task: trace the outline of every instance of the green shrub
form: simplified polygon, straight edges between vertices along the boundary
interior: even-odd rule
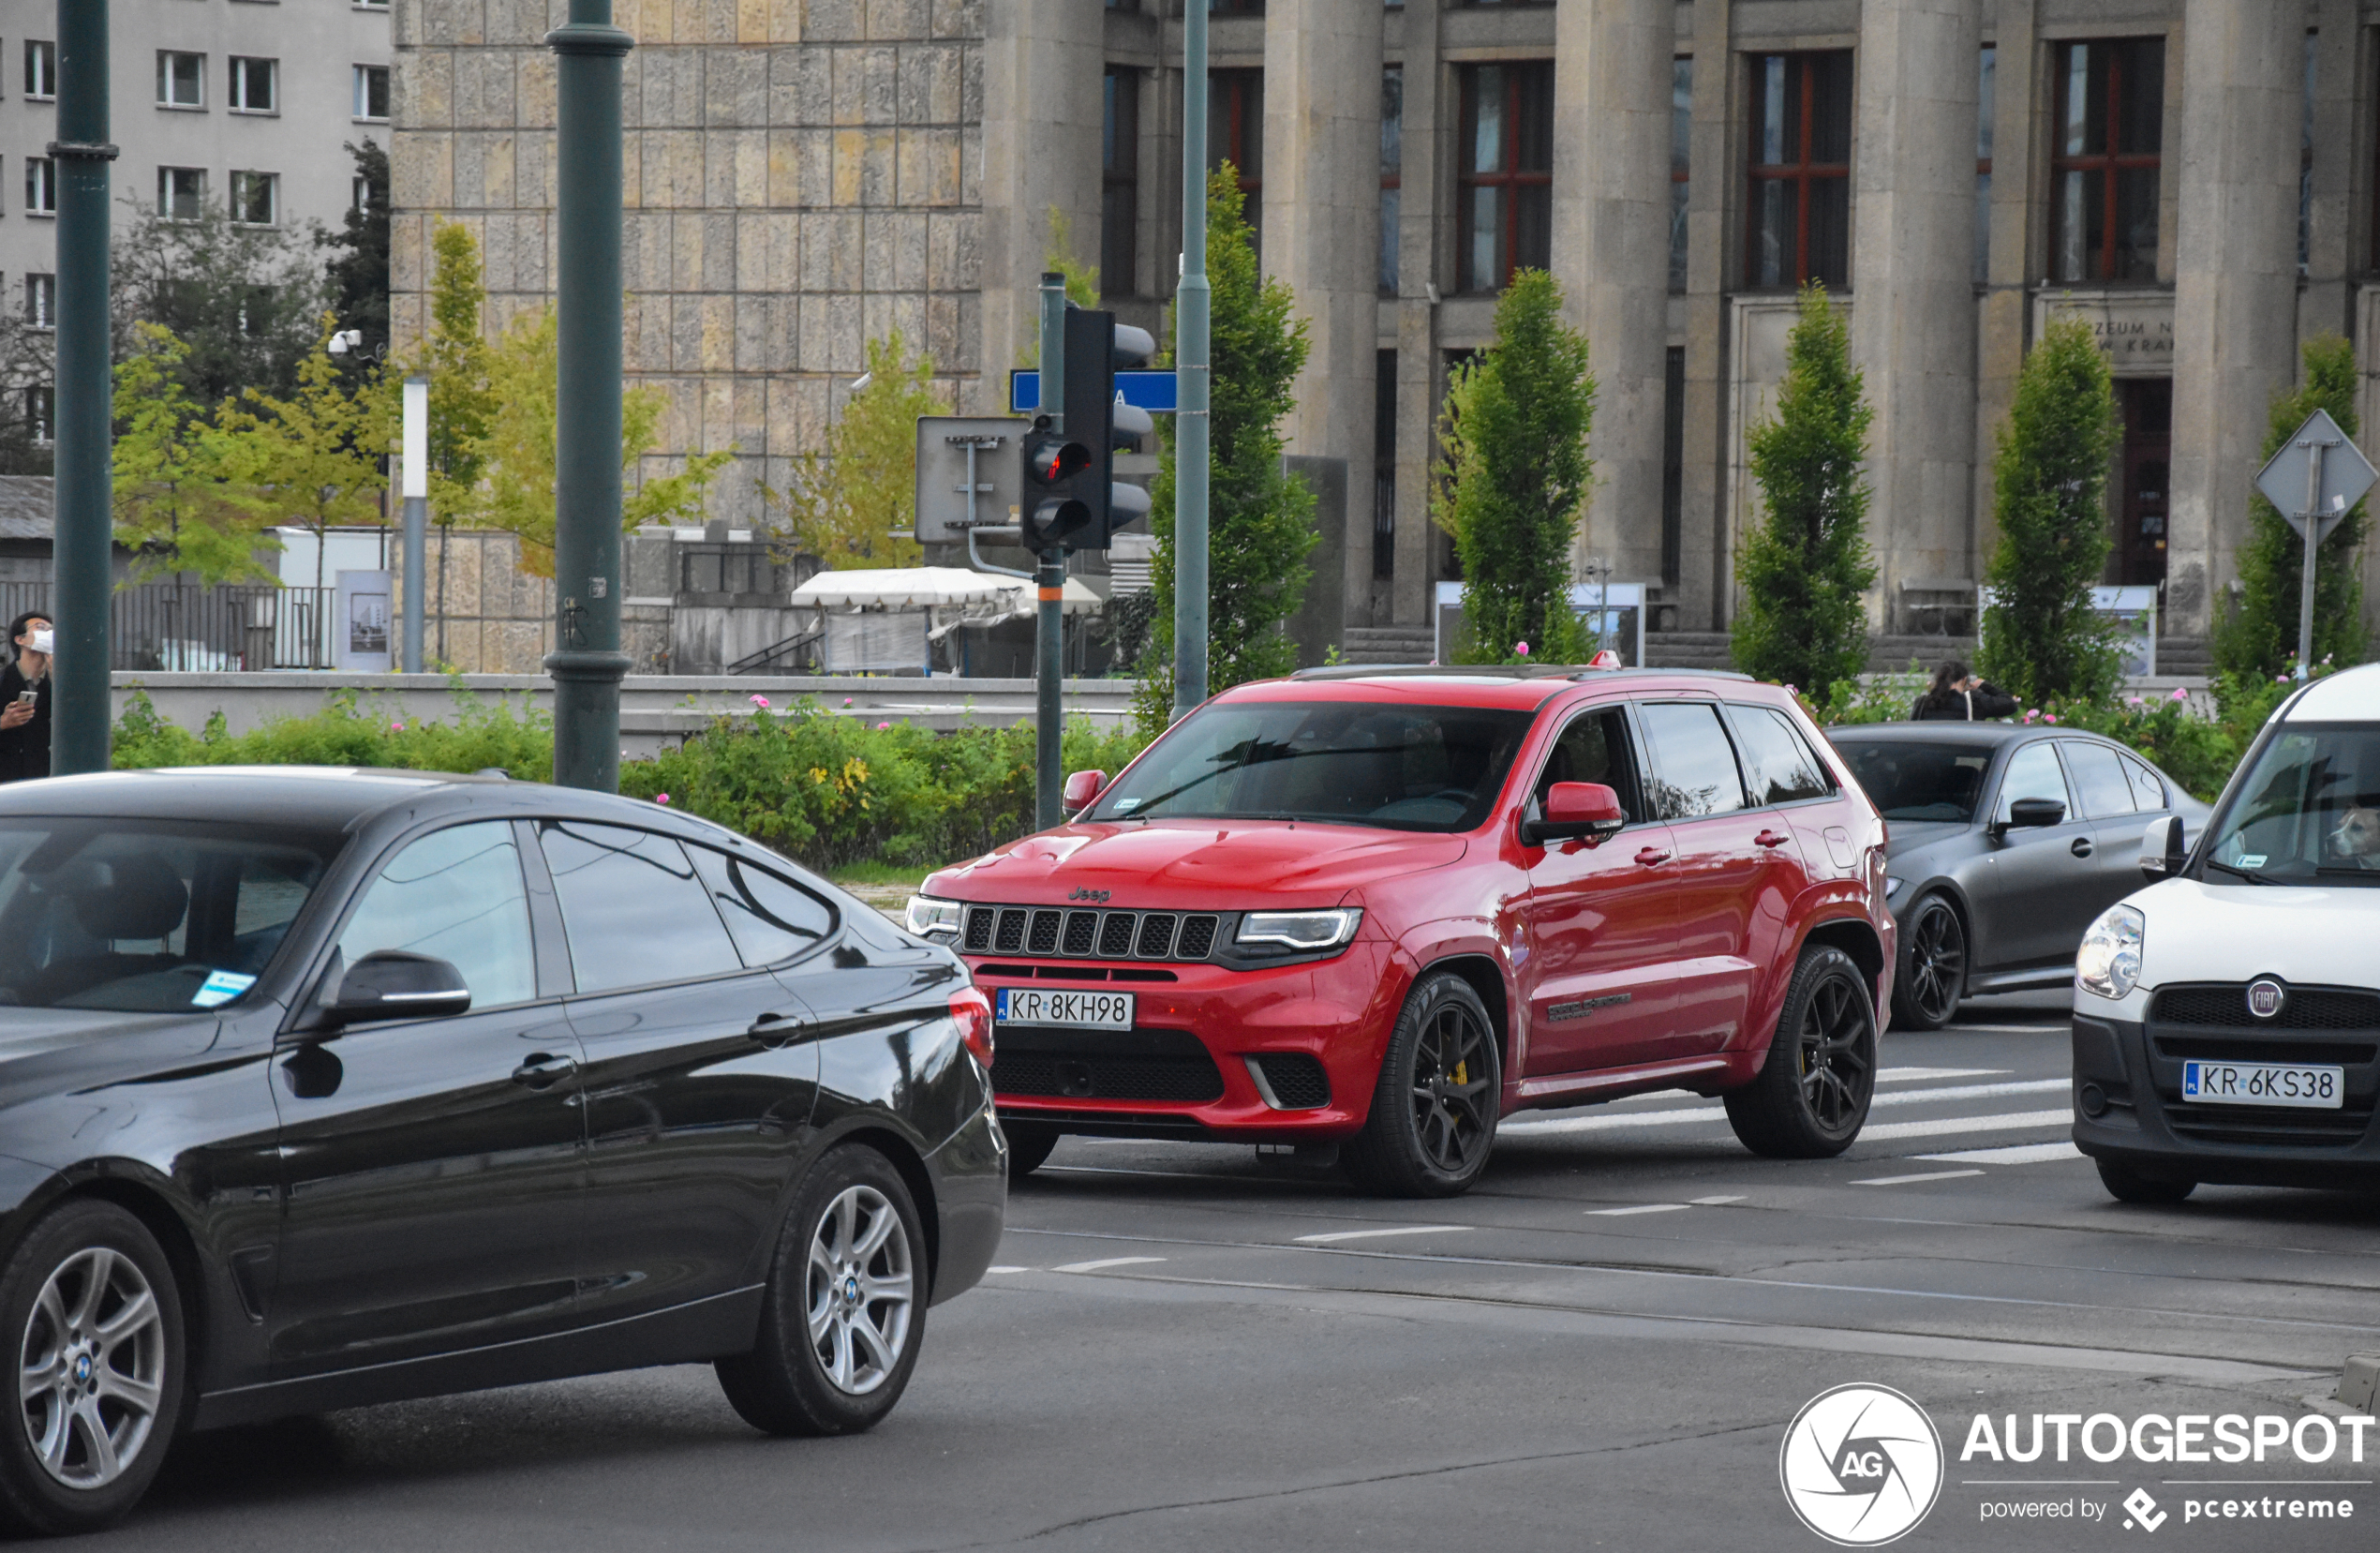
[[[457,685],[454,690],[459,708],[452,724],[409,719],[401,708],[347,688],[332,692],[323,709],[308,716],[276,719],[242,735],[231,735],[218,709],[195,735],[162,717],[143,691],[133,691],[113,732],[113,765],[119,769],[216,765],[308,765],[386,768],[460,772],[499,769],[517,780],[551,780],[553,739],[550,716],[527,705],[516,709],[509,700],[484,703]]]

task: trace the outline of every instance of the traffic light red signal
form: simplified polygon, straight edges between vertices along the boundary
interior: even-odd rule
[[[1038,416],[1022,441],[1024,478],[1019,517],[1025,544],[1035,552],[1064,546],[1079,547],[1087,539],[1095,515],[1078,487],[1094,462],[1091,449],[1052,430],[1051,417]]]

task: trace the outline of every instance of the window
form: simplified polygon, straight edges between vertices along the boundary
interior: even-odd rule
[[[1208,8],[1211,13],[1219,15],[1231,14],[1262,15],[1264,7],[1263,0],[1209,0]]]
[[[1847,739],[1837,748],[1863,789],[1886,820],[1970,822],[1974,814],[1989,756],[1988,750],[1972,746],[1915,744],[1894,740]]]
[[[2157,270],[2164,46],[2162,37],[2062,44],[2053,52],[2055,90],[2051,171],[2051,278],[2063,281],[2154,281]]]
[[[1581,713],[1566,725],[1550,753],[1532,795],[1540,812],[1552,785],[1558,782],[1594,783],[1613,788],[1629,823],[1640,823],[1645,816],[1624,712],[1616,708]]]
[[[156,55],[156,102],[160,107],[203,108],[203,78],[205,59],[204,54],[159,50]]]
[[[1388,579],[1393,576],[1396,531],[1395,470],[1397,452],[1396,422],[1398,353],[1393,349],[1376,352],[1374,498],[1372,531],[1372,575],[1375,579]]]
[[[202,217],[205,199],[205,171],[201,169],[161,167],[158,171],[158,216],[170,220],[198,220]]]
[[[578,992],[588,993],[721,974],[740,969],[743,963],[709,899],[710,893],[675,840],[632,829],[573,822],[544,822],[539,830],[564,918]]]
[[[2080,799],[2083,815],[2094,819],[2120,817],[2135,813],[2135,801],[2130,783],[2117,751],[2105,746],[2076,740],[2060,741],[2073,786]]]
[[[1681,293],[1687,289],[1688,271],[1687,232],[1690,173],[1691,113],[1694,61],[1690,55],[1673,60],[1673,93],[1671,125],[1671,186],[1669,262],[1669,290]]]
[[[55,323],[55,276],[50,274],[28,273],[24,281],[25,319],[29,326],[37,329],[52,329]]]
[[[53,392],[49,385],[33,385],[24,390],[24,416],[33,440],[37,444],[48,445],[53,441]]]
[[[1380,124],[1380,235],[1378,288],[1383,294],[1394,295],[1399,290],[1399,231],[1401,213],[1402,125],[1403,67],[1387,67],[1383,72]]]
[[[1852,56],[1848,51],[1815,53],[1752,56],[1747,284],[1759,288],[1797,287],[1814,279],[1838,291],[1849,284],[1849,178],[1852,134]]]
[[[1550,263],[1553,67],[1549,63],[1465,67],[1463,71],[1458,170],[1457,239],[1462,290],[1476,292],[1500,291],[1518,268],[1544,268]]]
[[[381,66],[357,65],[353,67],[353,117],[360,120],[385,120],[390,116],[389,68]]]
[[[1735,705],[1730,707],[1730,718],[1742,744],[1756,804],[1778,804],[1828,796],[1834,790],[1825,768],[1786,715],[1767,707]]]
[[[2380,870],[2366,866],[2375,860],[2358,842],[2364,830],[2356,812],[2380,808],[2380,736],[2368,722],[2281,727],[2261,748],[2254,766],[2229,786],[2226,804],[2213,821],[2212,841],[2204,855],[2216,867],[2201,875],[2208,886],[2242,886],[2241,870],[2261,876],[2257,882],[2372,887],[2380,884]]]
[[[1979,286],[1987,283],[1990,237],[1990,199],[1995,116],[1996,47],[1986,46],[1981,50],[1979,72],[1979,101],[1975,220],[1974,280]]]
[[[254,226],[274,226],[278,220],[278,174],[271,172],[235,170],[231,175],[231,218],[235,224]]]
[[[232,112],[269,113],[277,112],[277,60],[234,56],[230,59],[229,107]]]
[[[1106,70],[1103,146],[1103,201],[1100,264],[1103,290],[1111,296],[1137,294],[1137,250],[1138,141],[1138,136],[1139,71],[1130,67],[1110,67]]]
[[[2133,787],[2136,812],[2153,814],[2165,810],[2169,806],[2164,785],[2154,771],[2138,760],[2125,755],[2124,766]]]
[[[1733,746],[1713,704],[1648,704],[1639,708],[1651,749],[1653,816],[1659,819],[1687,819],[1728,814],[1745,808],[1745,794]]]
[[[461,973],[477,1008],[529,1001],[536,996],[535,961],[521,862],[510,821],[483,821],[443,829],[406,845],[366,891],[338,940],[343,962],[350,967],[373,951],[400,950],[448,961]]]
[[[370,180],[361,176],[351,178],[350,197],[352,209],[360,214],[367,211],[370,201]]]
[[[389,8],[390,0],[353,0],[354,8],[385,10]]]
[[[28,216],[54,216],[57,208],[57,185],[54,160],[48,157],[26,157],[25,162],[25,190],[24,210]]]
[[[747,967],[757,967],[782,963],[818,946],[836,929],[835,909],[809,891],[732,857],[697,845],[687,848]]]
[[[2310,268],[2311,217],[2319,33],[2310,29],[2305,36],[2303,65],[2303,90],[2298,225],[2298,265],[2300,277],[2307,276]]]
[[[1664,586],[1674,587],[1681,580],[1683,559],[1683,505],[1686,354],[1684,347],[1671,347],[1666,351],[1663,410],[1661,540]]]
[[[2052,742],[2045,740],[2022,746],[2011,756],[1994,813],[1996,821],[2006,823],[2016,801],[2027,799],[2045,799],[2058,803],[2071,817],[2073,807]]]
[[[56,91],[56,67],[55,45],[52,40],[26,39],[23,44],[23,93],[30,99],[52,99]]]
[[[1240,189],[1245,199],[1245,217],[1252,242],[1261,255],[1260,234],[1263,137],[1263,75],[1261,70],[1223,70],[1211,72],[1208,127],[1208,167],[1211,172],[1227,161],[1237,170]]]

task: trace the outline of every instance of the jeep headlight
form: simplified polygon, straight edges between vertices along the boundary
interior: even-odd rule
[[[921,895],[913,895],[907,903],[905,922],[908,932],[922,936],[939,934],[959,935],[961,925],[961,903]]]
[[[1267,944],[1283,946],[1297,951],[1314,951],[1335,948],[1351,940],[1361,917],[1361,908],[1336,908],[1318,910],[1285,912],[1250,912],[1242,917],[1235,941],[1242,945]]]
[[[2140,975],[2145,917],[2138,908],[2120,904],[2105,911],[2092,923],[2082,940],[2076,962],[2077,982],[2083,989],[2102,997],[2121,998],[2135,989]]]

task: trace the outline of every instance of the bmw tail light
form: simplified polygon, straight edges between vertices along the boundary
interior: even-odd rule
[[[968,1050],[987,1070],[992,1068],[994,1057],[993,1020],[989,998],[978,988],[971,986],[950,995],[948,1002],[950,1013]]]

